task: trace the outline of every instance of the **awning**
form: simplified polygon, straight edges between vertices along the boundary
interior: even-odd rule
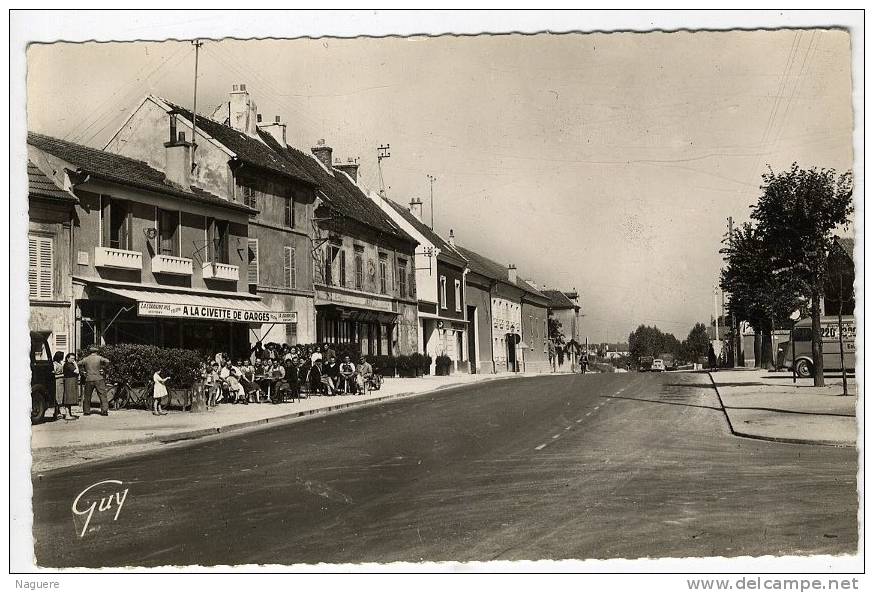
[[[176,318],[224,321],[242,323],[268,323],[287,324],[297,322],[297,313],[272,311],[258,299],[209,296],[178,292],[98,286],[103,291],[138,303],[138,316],[149,317]]]

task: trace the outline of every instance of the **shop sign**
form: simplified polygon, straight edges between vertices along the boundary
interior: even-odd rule
[[[285,312],[254,310],[199,305],[195,304],[138,302],[138,314],[141,316],[212,320],[247,323],[265,323],[288,324],[297,322],[297,312]]]

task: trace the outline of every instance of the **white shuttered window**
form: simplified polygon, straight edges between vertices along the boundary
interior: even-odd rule
[[[293,247],[284,247],[284,276],[286,288],[296,288],[295,250]]]
[[[34,236],[28,236],[29,248],[29,295],[30,299],[51,300],[53,297],[53,241],[52,237]]]

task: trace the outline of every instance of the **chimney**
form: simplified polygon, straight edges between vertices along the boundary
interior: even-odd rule
[[[166,179],[169,183],[187,190],[190,189],[191,151],[192,144],[185,141],[185,132],[178,132],[177,138],[165,143],[165,164],[164,171]],[[176,136],[175,116],[171,116],[171,132]]]
[[[322,162],[330,172],[332,169],[332,147],[327,146],[324,139],[320,139],[317,143],[317,145],[311,149],[312,153]]]
[[[517,280],[517,270],[515,264],[508,264],[508,279],[510,283],[515,284]]]
[[[263,131],[269,133],[283,148],[287,147],[286,130],[286,124],[281,123],[281,118],[277,115],[272,123],[261,123],[261,115],[257,115],[258,121],[258,128]]]
[[[348,175],[352,180],[357,182],[357,176],[359,165],[352,157],[348,158],[346,163],[335,163],[334,168],[338,169],[342,171]]]
[[[422,221],[422,201],[418,198],[413,198],[410,203],[409,208],[410,212],[415,216],[417,220]]]
[[[455,247],[455,239],[454,230],[450,229],[448,240],[448,244],[453,247]]]
[[[229,112],[229,120],[230,126],[234,129],[252,136],[257,136],[257,108],[247,92],[245,84],[234,84],[230,93]]]

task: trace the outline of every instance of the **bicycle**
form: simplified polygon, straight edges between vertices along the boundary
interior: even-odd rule
[[[108,383],[108,395],[111,404],[114,410],[137,408],[143,408],[147,409],[151,407],[152,401],[151,395],[155,384],[151,381],[143,388],[135,388],[125,382]]]

